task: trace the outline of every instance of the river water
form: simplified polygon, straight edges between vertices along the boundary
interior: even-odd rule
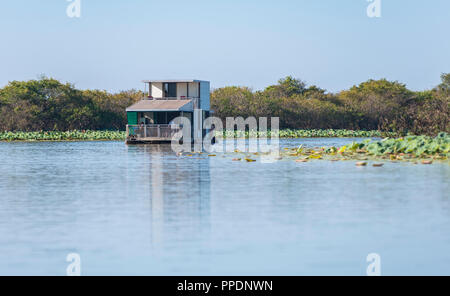
[[[273,163],[232,162],[230,157],[199,155],[178,158],[167,146],[127,146],[120,142],[59,142],[55,143],[0,143],[0,275],[65,275],[68,264],[66,258],[69,253],[80,254],[82,275],[366,275],[368,253],[378,253],[381,259],[382,275],[450,275],[450,167],[447,162],[428,165],[387,162],[383,168],[358,168],[353,161],[333,162],[320,160],[303,163],[284,161]],[[295,139],[280,140],[282,147],[344,145],[355,139]]]

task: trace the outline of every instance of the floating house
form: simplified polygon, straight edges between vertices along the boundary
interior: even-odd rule
[[[128,144],[151,143],[170,143],[175,133],[179,132],[182,127],[178,125],[174,124],[173,120],[178,117],[185,117],[189,119],[191,123],[191,130],[192,140],[196,136],[200,136],[204,135],[203,126],[204,119],[208,117],[210,112],[210,82],[199,80],[146,80],[142,82],[145,84],[145,97],[140,101],[131,106],[126,109],[128,122],[127,129],[127,137],[126,141]]]

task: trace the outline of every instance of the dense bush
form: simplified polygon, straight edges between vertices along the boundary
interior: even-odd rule
[[[450,74],[443,74],[441,84],[432,90],[421,92],[414,92],[407,89],[405,85],[397,82],[391,82],[384,79],[368,81],[336,94],[329,93],[315,86],[306,87],[304,82],[288,77],[279,81],[278,85],[270,86],[263,91],[252,92],[248,87],[227,87],[214,90],[211,96],[211,104],[216,116],[221,118],[243,116],[268,117],[275,116],[280,118],[280,127],[294,129],[337,129],[378,130],[392,132],[436,135],[442,131],[450,132],[449,118],[450,120]]]
[[[43,77],[42,79],[23,82],[16,81],[10,82],[7,86],[0,90],[0,130],[6,131],[27,131],[50,130],[62,131],[80,129],[123,130],[126,124],[125,108],[142,97],[142,93],[134,90],[115,94],[110,94],[104,91],[84,91],[75,89],[73,85],[63,84],[56,80]]]

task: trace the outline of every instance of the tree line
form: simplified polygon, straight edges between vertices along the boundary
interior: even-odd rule
[[[341,129],[364,130],[377,130],[404,133],[424,134],[435,135],[442,131],[450,132],[450,74],[441,74],[441,84],[430,90],[416,92],[408,89],[405,84],[389,81],[385,79],[377,80],[370,80],[338,93],[330,93],[316,86],[307,86],[305,82],[290,76],[280,80],[277,85],[272,85],[261,91],[253,91],[249,88],[234,86],[217,89],[212,92],[211,104],[216,116],[221,118],[241,116],[245,118],[250,116],[261,117],[280,117],[280,128],[299,129]]]
[[[442,83],[432,89],[418,92],[409,90],[405,84],[384,79],[366,81],[349,89],[336,93],[331,93],[314,85],[309,86],[304,82],[289,76],[279,80],[278,84],[270,86],[261,91],[254,91],[247,87],[233,86],[215,89],[211,94],[211,108],[215,111],[214,115],[223,119],[227,117],[280,117],[280,128],[301,129],[340,129],[392,131],[402,133],[427,134],[434,135],[442,131],[450,132],[449,120],[450,90],[450,74],[441,74]],[[127,122],[125,109],[145,96],[141,91],[133,90],[111,93],[99,90],[78,90],[74,85],[42,76],[39,80],[21,81],[13,81],[0,90],[0,131],[45,131],[88,130],[123,130]]]
[[[99,90],[79,90],[69,83],[64,84],[54,79],[43,77],[38,80],[24,81],[13,81],[0,90],[0,131],[42,131],[95,130],[124,130],[127,121],[125,112],[126,108],[143,97],[142,92],[136,90],[124,91],[113,94]]]

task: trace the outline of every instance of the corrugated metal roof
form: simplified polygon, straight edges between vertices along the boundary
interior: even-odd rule
[[[144,80],[141,82],[146,83],[186,83],[203,82],[208,82],[208,81],[192,79],[168,79],[166,80]]]
[[[142,112],[149,111],[193,111],[193,105],[192,100],[142,100],[127,108],[126,111],[138,111]]]

